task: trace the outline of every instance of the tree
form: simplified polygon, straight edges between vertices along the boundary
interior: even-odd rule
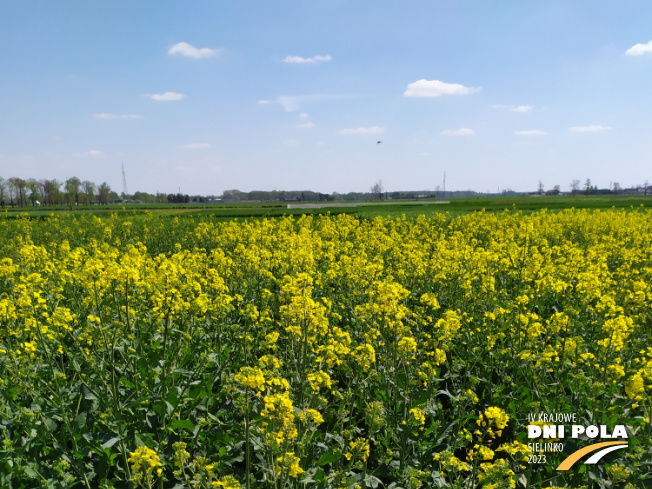
[[[45,202],[49,205],[57,204],[60,200],[60,190],[62,183],[55,179],[50,180],[42,180],[43,197]]]
[[[542,181],[540,180],[539,179],[538,186],[538,194],[541,195],[544,193],[544,185]]]
[[[643,185],[644,189],[644,195],[646,196],[648,195],[648,191],[650,187],[649,181],[647,180],[646,180]]]
[[[17,206],[22,206],[26,205],[26,195],[27,181],[17,177],[13,177],[8,180],[10,192],[11,192],[10,197],[12,197],[12,206],[13,204],[13,197],[17,198],[16,199]]]
[[[560,189],[560,185],[555,185],[553,188],[553,194],[555,195],[559,195],[561,191]]]
[[[371,192],[372,200],[382,200],[383,191],[384,191],[383,187],[382,180],[379,179],[371,188]]]
[[[621,186],[620,186],[619,182],[614,182],[613,185],[613,192],[616,194],[620,193],[622,190]]]
[[[70,206],[74,203],[78,204],[79,200],[79,192],[81,185],[81,181],[76,177],[71,177],[66,180],[64,188],[65,188],[66,194],[67,199]]]
[[[584,185],[585,189],[585,193],[588,195],[591,191],[592,189],[590,177],[589,179],[588,177]]]
[[[230,190],[225,190],[222,195],[222,197],[223,201],[228,202],[238,202],[243,199],[242,194],[244,193],[237,189],[232,189]]]
[[[29,188],[30,192],[29,199],[34,207],[37,201],[40,201],[42,198],[40,194],[40,185],[38,181],[34,179],[30,179],[27,183],[27,187]]]
[[[103,182],[98,188],[98,199],[101,205],[102,204],[108,204],[109,200],[109,196],[111,192],[111,187],[105,182]]]
[[[7,183],[4,178],[0,177],[0,204],[3,208],[5,205],[5,201],[6,185]]]
[[[570,185],[572,192],[573,196],[574,195],[579,192],[580,182],[578,179],[574,179],[571,183]]]
[[[88,204],[92,201],[94,200],[94,194],[96,185],[92,182],[87,180],[81,183],[84,195],[84,203]]]

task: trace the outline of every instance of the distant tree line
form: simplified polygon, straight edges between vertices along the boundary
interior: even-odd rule
[[[442,191],[438,186],[434,190],[386,192],[381,180],[373,184],[368,192],[333,193],[329,194],[307,190],[287,191],[267,191],[257,190],[246,192],[237,189],[225,190],[220,197],[182,194],[172,194],[136,192],[132,195],[119,195],[105,182],[98,185],[88,180],[82,181],[76,177],[71,177],[62,182],[56,179],[23,179],[15,177],[5,179],[0,176],[0,205],[3,206],[68,205],[108,204],[118,202],[147,203],[169,203],[173,204],[198,203],[296,202],[362,201],[473,198],[485,196],[512,196],[520,194],[508,188],[499,193],[482,193],[469,190],[463,191]],[[583,186],[577,178],[570,183],[571,195],[622,194],[652,194],[652,188],[647,180],[644,184],[627,189],[623,189],[618,182],[613,182],[608,189],[600,189],[587,178]],[[553,189],[546,191],[543,182],[539,181],[537,191],[531,194],[558,195],[562,193],[560,185],[555,185]]]
[[[575,179],[570,183],[571,195],[587,195],[628,194],[642,194],[646,196],[650,193],[652,193],[652,187],[647,180],[643,184],[639,184],[629,188],[622,188],[619,182],[611,182],[609,188],[599,188],[595,185],[593,185],[591,179],[588,177],[582,186],[579,179]],[[554,187],[558,190],[559,186],[558,185]]]
[[[31,178],[26,180],[18,177],[13,177],[6,179],[0,176],[0,205],[4,207],[6,205],[23,207],[23,206],[44,204],[49,205],[56,205],[63,204],[72,205],[89,204],[93,202],[107,204],[113,201],[117,196],[106,182],[98,185],[90,181],[82,181],[75,176],[62,181],[55,179],[43,179],[39,180]]]
[[[314,202],[337,201],[369,201],[402,200],[466,198],[480,197],[486,194],[470,190],[458,191],[425,190],[405,191],[395,191],[389,192],[385,191],[382,182],[378,181],[371,187],[369,192],[355,192],[343,193],[335,192],[328,194],[305,190],[301,191],[256,191],[246,192],[235,189],[224,191],[218,200],[226,203],[267,202]],[[499,195],[517,195],[517,191],[505,190]]]
[[[0,206],[16,206],[20,207],[41,205],[72,205],[106,204],[124,201],[147,203],[188,202],[188,195],[185,201],[158,193],[153,195],[145,192],[137,192],[132,195],[119,195],[105,182],[98,184],[87,180],[83,181],[76,177],[71,177],[62,182],[56,179],[25,179],[14,177],[6,179],[0,176]]]

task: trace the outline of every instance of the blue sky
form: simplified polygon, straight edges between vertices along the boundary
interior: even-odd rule
[[[559,184],[566,191],[574,178],[604,188],[617,181],[625,188],[652,179],[652,2],[640,0],[444,1],[323,0],[289,1],[71,1],[0,0],[0,177],[65,179],[71,175],[122,190],[121,165],[125,166],[129,191],[201,194],[220,194],[224,189],[265,190],[366,191],[380,178],[387,190],[436,189],[446,172],[446,189],[493,191],[500,189],[535,190],[540,179],[547,189]]]

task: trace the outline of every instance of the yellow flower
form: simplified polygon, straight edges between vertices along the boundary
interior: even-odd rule
[[[368,440],[364,438],[357,438],[357,439],[349,443],[350,451],[345,454],[345,456],[349,461],[353,458],[358,458],[365,462],[366,462],[370,454],[370,448]]]
[[[413,408],[409,411],[412,416],[413,416],[416,423],[420,425],[424,425],[425,423],[425,415],[423,411],[417,408]]]
[[[300,459],[294,455],[294,452],[287,452],[283,457],[279,457],[277,466],[276,467],[276,471],[279,475],[282,470],[286,470],[289,475],[294,478],[305,472],[299,465]]]

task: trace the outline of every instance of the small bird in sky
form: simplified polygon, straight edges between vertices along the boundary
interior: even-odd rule
[[[381,144],[383,142],[379,140],[378,142],[377,140],[377,144]]]

